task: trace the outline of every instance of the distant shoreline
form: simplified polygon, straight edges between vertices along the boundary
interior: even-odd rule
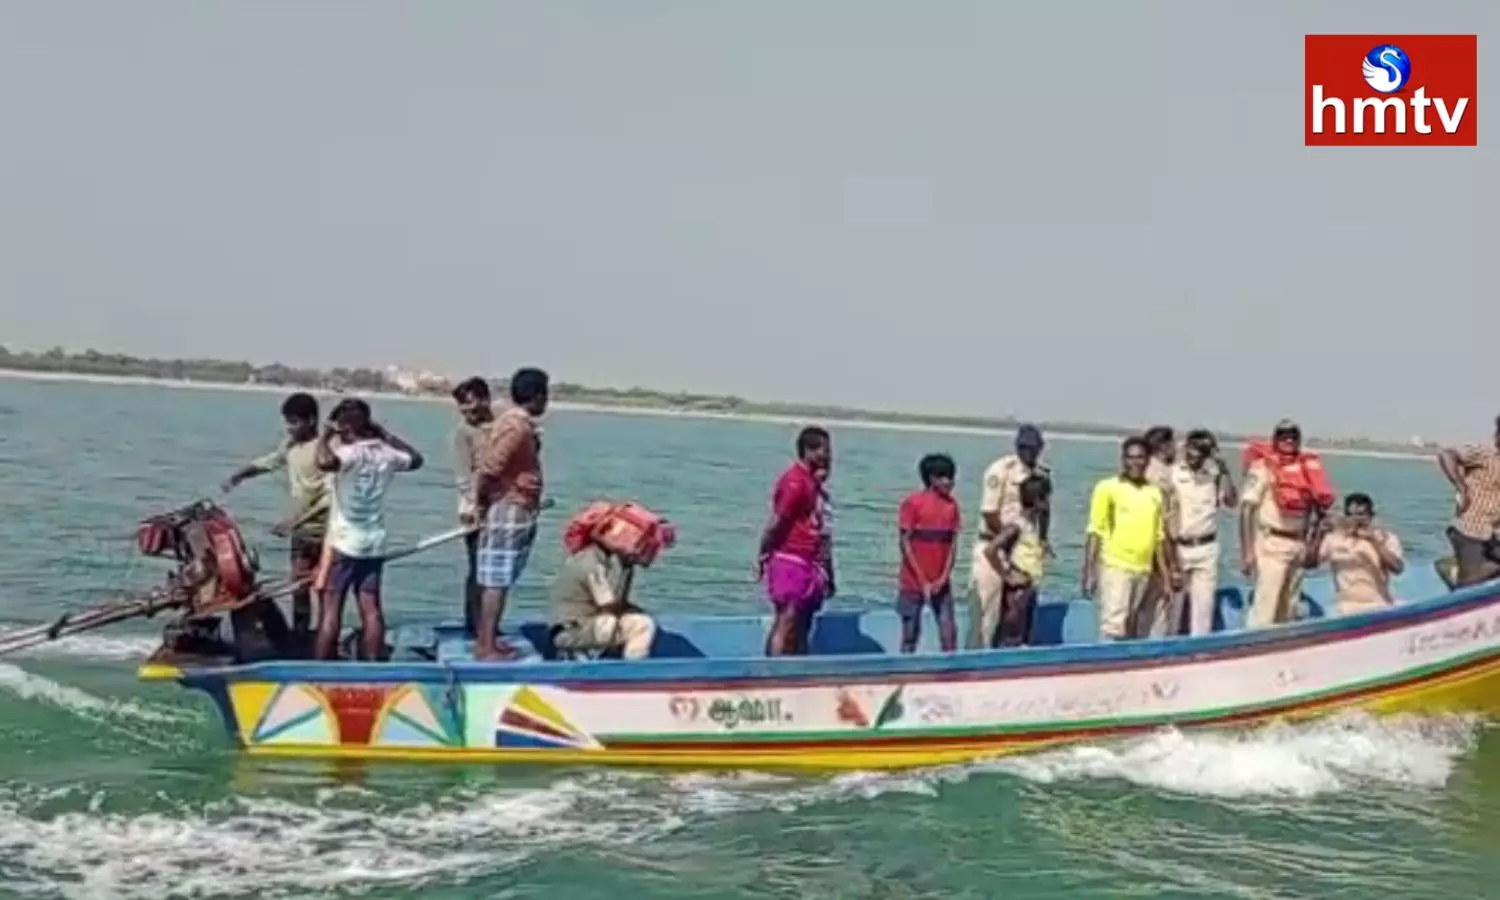
[[[815,417],[749,412],[727,412],[618,404],[555,401],[550,408],[562,411],[655,417],[735,421],[799,426],[814,421],[825,425],[895,432],[989,436],[1005,436],[1013,433],[1013,428],[970,426],[846,417],[831,415]],[[299,388],[283,385],[205,381],[0,368],[0,379],[43,382],[61,382],[251,393],[284,394]],[[1432,452],[1402,451],[1320,446],[1311,438],[1308,443],[1323,455],[1416,461],[1429,461],[1436,455]],[[1123,439],[1119,434],[1045,429],[1046,440],[1062,442],[1116,443]],[[348,392],[391,400],[429,403],[446,401],[442,396],[361,390]],[[1243,447],[1243,441],[1225,440],[1223,444],[1229,447]],[[316,394],[337,394],[330,389],[307,391]]]

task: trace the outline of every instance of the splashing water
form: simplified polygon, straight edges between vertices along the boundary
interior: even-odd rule
[[[1479,725],[1468,718],[1379,720],[1357,715],[1300,726],[1277,725],[1241,733],[1184,733],[1170,730],[1117,744],[1071,748],[1026,757],[892,774],[860,773],[814,778],[756,773],[657,773],[602,771],[565,775],[543,786],[453,789],[434,801],[408,803],[365,788],[326,789],[292,797],[233,797],[196,804],[173,803],[164,811],[116,813],[96,794],[71,812],[46,813],[58,798],[29,796],[16,787],[0,793],[0,867],[15,889],[28,896],[139,898],[277,896],[425,884],[503,873],[555,848],[613,848],[645,844],[697,823],[756,813],[791,814],[825,805],[875,802],[891,794],[934,796],[998,777],[1065,791],[1069,783],[1111,778],[1198,798],[1298,797],[1358,791],[1373,782],[1397,789],[1440,787],[1450,777],[1459,758],[1476,744]]]

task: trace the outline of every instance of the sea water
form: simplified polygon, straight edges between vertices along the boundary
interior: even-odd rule
[[[384,765],[363,768],[297,761],[250,761],[230,751],[216,715],[202,695],[134,681],[134,665],[155,646],[151,625],[133,625],[57,643],[0,663],[0,896],[101,898],[238,897],[894,898],[1209,897],[1500,897],[1500,743],[1478,722],[1460,717],[1343,718],[1241,731],[1154,734],[993,762],[888,774],[801,775]],[[164,565],[133,555],[133,525],[141,514],[211,494],[234,467],[278,440],[277,395],[0,381],[0,632],[159,578]],[[549,494],[558,500],[509,616],[542,615],[545,583],[559,562],[559,529],[565,512],[599,496],[637,499],[672,516],[680,543],[638,581],[641,603],[662,611],[733,614],[761,608],[751,572],[771,482],[791,457],[793,425],[558,411],[548,417],[545,452]],[[1010,440],[1006,437],[834,428],[840,606],[890,605],[896,578],[895,512],[925,452],[955,456],[968,535],[972,535],[982,469]],[[1430,462],[1332,456],[1328,464],[1340,489],[1368,491],[1415,561],[1440,555],[1451,496]],[[456,507],[446,450],[453,413],[442,404],[375,400],[376,416],[429,454],[428,469],[398,478],[387,507],[398,543],[452,527]],[[1115,465],[1114,443],[1057,442],[1046,451],[1056,473],[1052,590],[1074,588],[1089,487]],[[458,613],[462,549],[449,545],[395,566],[388,575],[388,614],[394,624],[452,617]],[[280,474],[246,483],[226,500],[273,570],[283,566],[284,544],[268,536],[286,493]]]

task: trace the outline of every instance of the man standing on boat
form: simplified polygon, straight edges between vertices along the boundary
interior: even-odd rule
[[[1170,426],[1158,425],[1149,428],[1143,435],[1149,449],[1150,456],[1145,474],[1146,479],[1166,491],[1168,487],[1170,470],[1176,461],[1176,451],[1175,432]]]
[[[831,438],[827,431],[815,426],[802,429],[796,440],[797,459],[778,479],[772,493],[771,516],[760,541],[756,578],[764,582],[775,616],[766,643],[767,656],[806,654],[813,617],[825,599],[835,594],[829,503],[826,482],[831,470]]]
[[[307,393],[298,392],[288,396],[280,407],[287,436],[275,450],[250,462],[235,472],[224,482],[222,489],[226,494],[245,480],[282,469],[286,469],[292,505],[289,514],[272,528],[273,535],[290,538],[290,575],[301,584],[292,595],[292,624],[296,637],[305,639],[312,629],[312,579],[319,565],[329,512],[330,478],[316,463],[319,409],[316,399]]]
[[[1122,443],[1121,473],[1098,481],[1092,494],[1081,582],[1084,595],[1093,597],[1097,586],[1099,633],[1101,640],[1120,640],[1129,636],[1129,624],[1141,604],[1154,568],[1163,570],[1165,582],[1174,588],[1179,584],[1174,561],[1165,549],[1163,517],[1165,501],[1161,489],[1145,478],[1149,454],[1144,438],[1130,437]]]
[[[535,537],[543,487],[539,421],[549,403],[549,377],[541,369],[522,368],[511,377],[509,388],[513,405],[492,422],[475,466],[476,515],[482,524],[477,547],[476,578],[481,590],[474,656],[482,660],[512,659],[516,654],[513,648],[498,642],[497,637],[509,590],[517,583],[526,566]]]
[[[1163,582],[1161,571],[1153,570],[1141,603],[1129,625],[1130,634],[1134,637],[1161,637],[1179,632],[1181,619],[1180,593],[1172,590]],[[1146,480],[1160,488],[1169,511],[1171,503],[1171,471],[1176,462],[1175,432],[1170,426],[1158,425],[1148,428],[1143,437],[1148,447],[1149,457],[1145,474]],[[1170,551],[1173,522],[1169,512],[1163,516]]]
[[[315,445],[318,468],[333,475],[332,502],[321,579],[323,587],[314,657],[321,660],[336,659],[338,638],[348,593],[355,592],[361,628],[360,658],[365,661],[380,661],[384,652],[384,622],[381,593],[387,534],[383,506],[385,494],[396,472],[419,470],[424,458],[414,447],[373,421],[368,403],[351,397],[340,402],[330,414],[330,422]]]
[[[1019,523],[1022,512],[1020,487],[1029,477],[1039,476],[1050,480],[1050,469],[1039,460],[1045,445],[1040,429],[1026,423],[1018,429],[1015,439],[1015,452],[995,460],[984,472],[980,512],[979,534],[972,551],[969,583],[970,609],[969,648],[985,648],[999,627],[1006,586],[1003,575],[992,566],[985,553],[1005,525]],[[1044,549],[1050,555],[1048,540],[1050,513],[1044,508],[1037,523],[1037,530]]]
[[[930,453],[919,461],[918,470],[924,488],[907,496],[898,509],[898,541],[901,559],[898,580],[897,609],[902,622],[901,652],[913,654],[920,639],[921,621],[925,609],[930,607],[938,626],[940,647],[945,654],[957,651],[957,630],[951,582],[961,521],[959,506],[951,495],[957,469],[950,456]]]
[[[1275,426],[1270,444],[1252,443],[1247,449],[1248,466],[1239,519],[1243,572],[1253,580],[1254,592],[1246,623],[1247,628],[1261,628],[1292,620],[1299,597],[1309,536],[1334,498],[1319,456],[1303,450],[1299,425],[1284,419]]]
[[[1165,495],[1167,505],[1166,530],[1170,552],[1175,555],[1177,569],[1181,574],[1185,590],[1172,592],[1173,601],[1167,605],[1167,618],[1153,623],[1151,636],[1177,634],[1181,619],[1181,601],[1186,596],[1190,635],[1200,635],[1212,632],[1220,553],[1217,530],[1219,508],[1233,509],[1238,502],[1236,490],[1225,463],[1219,456],[1215,436],[1207,430],[1198,429],[1187,433],[1181,459],[1168,470]]]
[[[1352,493],[1345,499],[1345,518],[1335,525],[1331,519],[1325,519],[1309,549],[1307,564],[1309,568],[1327,564],[1332,574],[1336,593],[1336,607],[1339,615],[1349,615],[1389,608],[1395,601],[1390,591],[1390,578],[1401,573],[1405,565],[1403,547],[1395,534],[1374,524],[1375,509],[1372,499],[1364,493]]]
[[[1455,588],[1474,584],[1500,576],[1500,539],[1496,536],[1500,525],[1500,417],[1496,417],[1494,441],[1490,446],[1472,445],[1459,449],[1442,449],[1438,459],[1441,470],[1456,492],[1455,516],[1447,532],[1454,551],[1457,571]]]
[[[452,452],[455,486],[458,496],[458,516],[463,525],[478,525],[477,504],[474,492],[474,475],[475,461],[483,445],[488,428],[494,421],[490,388],[485,378],[476,376],[465,380],[453,389],[452,395],[461,417],[452,434]],[[479,535],[477,530],[465,536],[467,563],[465,584],[464,615],[467,634],[472,636],[476,633],[480,596],[480,590],[476,576],[476,563]]]

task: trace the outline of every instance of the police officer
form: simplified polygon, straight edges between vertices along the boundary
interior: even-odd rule
[[[987,636],[993,634],[998,626],[1005,586],[1001,573],[996,571],[985,556],[985,549],[1006,523],[1019,522],[1021,515],[1020,485],[1034,474],[1050,480],[1050,469],[1039,461],[1045,443],[1040,431],[1035,425],[1025,424],[1018,429],[1014,444],[1015,452],[996,459],[984,472],[981,502],[979,535],[972,553],[970,581],[971,622],[970,648],[988,647]],[[1048,540],[1048,515],[1043,513],[1038,523],[1039,536],[1045,548]]]

